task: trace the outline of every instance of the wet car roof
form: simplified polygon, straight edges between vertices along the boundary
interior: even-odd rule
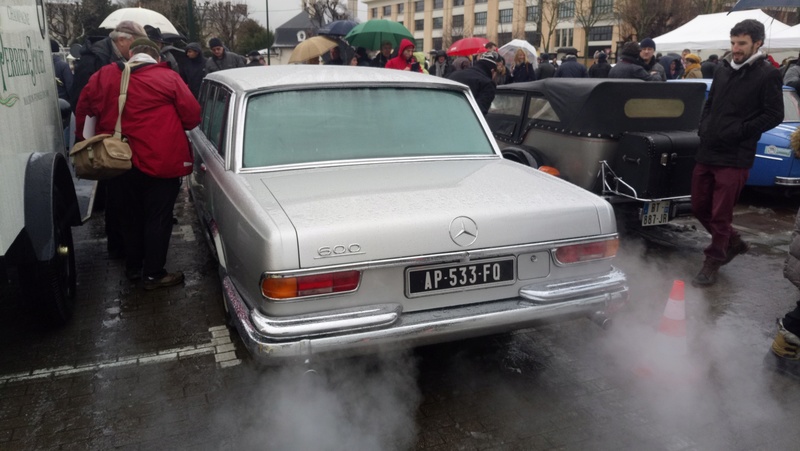
[[[314,85],[314,86],[361,85],[395,83],[403,85],[418,85],[424,87],[432,87],[467,90],[465,85],[442,78],[408,71],[388,70],[380,68],[340,66],[304,65],[282,65],[278,66],[240,68],[214,72],[205,78],[219,81],[238,91],[250,91],[264,89]]]

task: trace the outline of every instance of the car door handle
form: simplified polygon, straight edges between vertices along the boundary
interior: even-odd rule
[[[206,167],[205,163],[201,163],[200,166],[200,170],[203,172],[207,172],[207,165]]]

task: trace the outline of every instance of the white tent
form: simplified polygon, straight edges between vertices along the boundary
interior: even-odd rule
[[[677,29],[658,37],[654,38],[658,51],[664,53],[673,51],[678,52],[687,48],[692,50],[711,49],[730,49],[730,30],[738,23],[746,19],[754,19],[763,23],[765,27],[767,45],[771,38],[791,27],[771,17],[759,10],[746,10],[729,13],[721,13],[700,15]]]
[[[787,29],[768,37],[765,44],[765,48],[772,50],[783,49],[800,49],[800,25],[796,25]]]

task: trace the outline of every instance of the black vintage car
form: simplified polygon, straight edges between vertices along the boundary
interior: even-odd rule
[[[500,86],[486,119],[506,158],[523,164],[558,173],[563,179],[603,196],[620,209],[634,210],[642,226],[665,224],[678,215],[689,213],[691,174],[699,141],[696,131],[703,101],[703,86],[696,84],[678,84],[609,79],[547,79],[538,81]]]

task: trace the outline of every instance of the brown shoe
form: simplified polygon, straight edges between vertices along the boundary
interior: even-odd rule
[[[146,290],[155,290],[155,289],[173,286],[180,284],[184,281],[184,274],[180,271],[172,273],[168,273],[161,278],[145,277],[144,279],[143,288]]]
[[[702,268],[692,281],[692,285],[699,287],[703,287],[712,285],[716,282],[716,278],[719,268],[724,264],[720,261],[709,258],[706,258]]]
[[[750,248],[750,244],[741,239],[741,238],[738,234],[730,239],[726,252],[726,257],[722,264],[722,265],[726,265],[734,258],[738,255],[748,252]]]

